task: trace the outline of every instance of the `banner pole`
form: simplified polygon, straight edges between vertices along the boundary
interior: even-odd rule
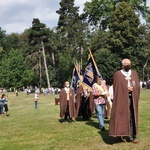
[[[99,71],[95,61],[90,49],[88,48],[92,59],[95,67],[98,75],[102,77]]]

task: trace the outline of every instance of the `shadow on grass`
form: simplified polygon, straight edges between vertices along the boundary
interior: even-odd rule
[[[83,119],[83,117],[81,116],[77,117],[74,119],[77,121],[86,122],[84,121],[89,121],[91,119]]]
[[[118,143],[122,142],[118,139],[119,138],[109,136],[109,131],[110,130],[106,129],[103,131],[102,132],[99,128],[99,126],[98,122],[95,122],[95,120],[92,120],[88,121],[84,124],[89,125],[96,128],[97,129],[99,129],[98,133],[100,134],[103,140],[106,144],[112,145]],[[109,124],[109,120],[104,120],[105,124]]]
[[[104,120],[104,124],[109,124],[110,120],[108,119],[106,120]]]
[[[89,125],[98,129],[99,129],[98,123],[96,122],[94,121],[96,120],[90,120],[88,121],[84,124]]]
[[[118,138],[109,136],[109,130],[104,130],[106,131],[100,131],[98,132],[101,136],[103,140],[106,144],[113,145],[114,144],[121,143],[121,142]]]
[[[78,116],[80,117],[76,117],[75,120],[78,121],[84,121],[82,117]]]
[[[73,120],[71,120],[71,122],[68,121],[68,118],[67,120],[63,119],[59,119],[58,120],[60,123],[64,123],[69,122],[69,123],[76,122]]]
[[[92,126],[98,129],[99,129],[99,125],[97,121],[91,119],[89,120],[84,124]],[[104,124],[109,124],[109,120],[107,119],[108,120],[104,120]],[[91,117],[93,118],[97,118],[97,116],[93,116],[95,117]]]
[[[67,122],[67,121],[63,119],[59,119],[57,120],[61,123]]]

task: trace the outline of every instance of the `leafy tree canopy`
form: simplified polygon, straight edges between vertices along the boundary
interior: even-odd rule
[[[119,3],[125,1],[123,0],[91,0],[91,2],[87,2],[85,3],[84,12],[88,18],[88,22],[92,25],[96,26],[102,29],[107,29],[107,26],[110,21],[109,19]],[[127,0],[124,2],[127,2],[133,9],[137,14],[142,15],[144,19],[149,20],[150,12],[150,8],[146,6],[147,0]]]
[[[13,87],[18,88],[24,85],[26,85],[31,84],[34,78],[36,78],[35,74],[26,66],[25,59],[24,59],[22,54],[20,50],[17,50],[11,49],[8,55],[8,56],[3,59],[2,58],[0,69],[1,70],[0,75],[0,86],[3,87],[8,88]]]

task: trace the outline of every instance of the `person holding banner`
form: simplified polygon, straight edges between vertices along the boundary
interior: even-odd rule
[[[83,120],[89,120],[92,116],[94,112],[94,108],[93,97],[91,90],[90,92],[89,89],[85,86],[87,85],[83,85],[81,81],[79,79],[78,83],[76,97],[76,102],[77,116],[82,116],[83,118]]]
[[[68,121],[68,123],[72,123],[72,118],[75,117],[76,117],[76,113],[74,99],[74,89],[70,87],[69,83],[67,80],[64,85],[64,88],[61,90],[60,95],[60,117],[63,118],[64,118],[64,122]]]
[[[90,106],[90,92],[86,87],[85,85],[83,88],[82,106],[82,110],[83,120],[89,120],[89,117],[91,117],[91,113],[90,109],[91,111]]]
[[[93,89],[92,93],[94,97],[94,101],[97,117],[98,117],[99,127],[101,130],[102,131],[106,130],[105,129],[104,120],[104,112],[106,101],[106,94],[108,94],[102,86],[101,83],[102,85],[102,80],[98,75],[96,78],[96,83],[93,84],[92,89]]]
[[[81,80],[79,80],[77,84],[77,88],[75,98],[76,102],[76,106],[77,116],[82,116],[82,106],[81,105],[83,96],[83,92],[84,92]]]

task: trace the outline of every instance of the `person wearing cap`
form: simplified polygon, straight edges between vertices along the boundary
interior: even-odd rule
[[[111,114],[110,118],[109,131],[109,135],[115,137],[116,137],[123,142],[125,142],[124,136],[125,137],[129,137],[125,140],[135,143],[137,143],[140,141],[136,140],[136,136],[138,132],[138,108],[140,92],[140,81],[137,72],[131,69],[131,61],[127,58],[122,60],[122,69],[116,72],[115,73],[113,79],[113,102]]]

